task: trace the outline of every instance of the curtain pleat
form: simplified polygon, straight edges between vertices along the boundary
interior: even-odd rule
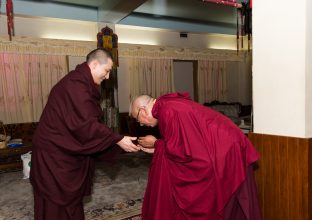
[[[157,97],[166,93],[174,92],[173,71],[173,61],[170,59],[155,59],[133,58],[129,58],[130,86],[130,100],[139,95],[146,94]]]
[[[67,74],[68,70],[66,56],[60,55],[46,55],[24,54],[2,53],[0,55],[0,120],[7,124],[12,123],[37,122],[40,118],[41,114],[46,103],[51,89],[59,80]]]
[[[215,61],[203,60],[199,60],[198,63],[198,80],[197,78],[198,88],[199,102],[201,103],[210,102],[214,100],[223,101],[227,101],[227,85],[225,67],[225,61]]]

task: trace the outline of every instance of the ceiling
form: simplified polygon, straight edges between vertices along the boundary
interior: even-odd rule
[[[199,0],[24,0],[24,2],[49,3],[57,5],[62,5],[68,7],[74,7],[85,8],[93,10],[97,13],[97,21],[118,24],[171,29],[182,32],[218,33],[225,34],[236,34],[236,25],[237,13],[235,8],[228,6],[203,2]],[[59,14],[55,17],[60,17],[59,13],[56,9],[55,13]]]

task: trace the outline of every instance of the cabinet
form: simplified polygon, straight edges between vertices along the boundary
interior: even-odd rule
[[[8,171],[19,170],[23,168],[22,164],[21,155],[26,153],[32,150],[31,144],[33,135],[38,124],[38,122],[31,122],[29,123],[28,123],[5,124],[4,127],[7,135],[11,137],[11,139],[22,139],[23,144],[25,145],[20,147],[14,148],[10,148],[0,149],[0,172]]]
[[[27,145],[16,148],[10,148],[0,149],[0,172],[11,171],[16,170],[20,170],[24,167],[23,166],[21,158],[21,155],[31,151],[31,146],[32,145],[28,144]]]

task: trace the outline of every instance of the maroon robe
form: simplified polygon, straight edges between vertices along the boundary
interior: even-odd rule
[[[190,97],[179,93],[173,93],[161,97],[157,99],[152,110],[153,116],[158,119],[159,127],[162,138],[156,141],[154,154],[149,173],[147,189],[145,193],[142,214],[142,220],[175,220],[179,219],[210,220],[233,219],[242,220],[261,219],[252,173],[251,164],[259,159],[259,155],[248,139],[232,121],[218,112],[190,100]]]
[[[102,111],[99,104],[100,96],[98,88],[94,83],[89,66],[85,63],[77,66],[75,70],[70,72],[58,83],[54,87],[51,91],[48,101],[43,112],[37,129],[33,138],[32,165],[30,175],[32,185],[35,192],[35,203],[42,203],[42,201],[54,203],[48,207],[75,207],[81,207],[83,196],[90,194],[94,169],[94,157],[95,153],[103,152],[121,140],[123,136],[114,133],[106,126],[101,121]],[[36,218],[42,218],[36,214],[43,212],[35,209],[35,214]],[[40,204],[35,204],[35,208],[40,208]],[[57,219],[52,216],[47,216],[51,219]],[[36,199],[39,195],[43,198]],[[75,213],[82,213],[80,210]]]

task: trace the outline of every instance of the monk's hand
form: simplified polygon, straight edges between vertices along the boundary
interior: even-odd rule
[[[140,145],[144,148],[154,148],[154,145],[157,139],[153,136],[152,135],[148,135],[144,137],[139,137],[138,141],[139,145]]]
[[[140,147],[141,151],[148,153],[152,153],[150,154],[154,153],[155,148],[146,148],[140,145],[137,145]]]
[[[136,145],[131,141],[133,141],[137,139],[137,137],[123,136],[125,137],[116,144],[119,145],[124,151],[129,152],[136,152],[140,150],[140,147]]]

